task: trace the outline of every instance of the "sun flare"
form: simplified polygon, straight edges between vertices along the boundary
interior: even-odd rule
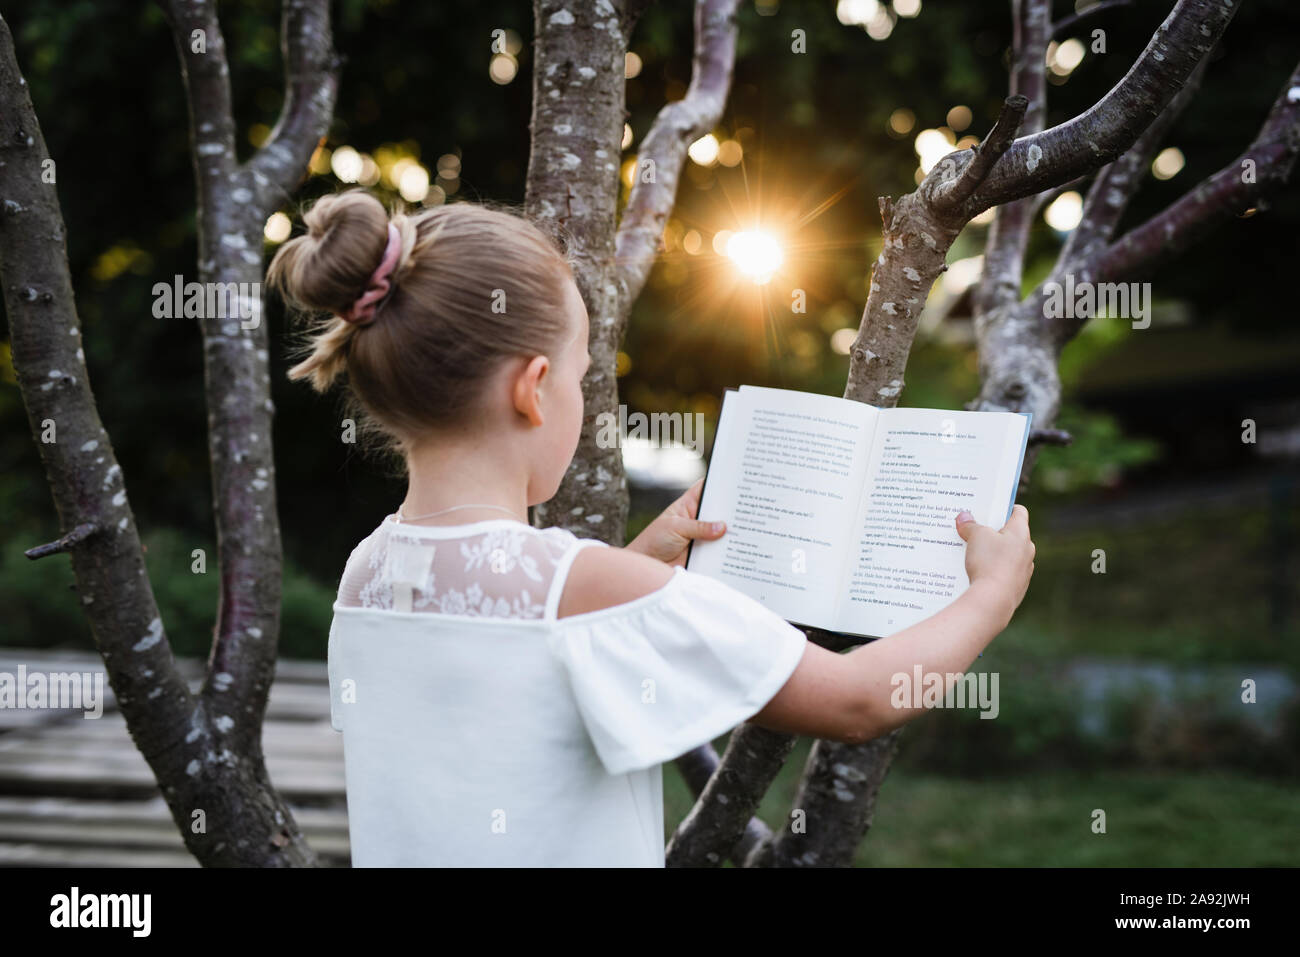
[[[768,283],[784,261],[784,253],[780,243],[773,235],[762,231],[753,230],[734,233],[726,242],[725,255],[731,260],[742,275],[759,285]]]

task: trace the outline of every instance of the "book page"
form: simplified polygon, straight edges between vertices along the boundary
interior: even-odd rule
[[[829,629],[841,596],[838,592],[848,558],[846,533],[858,508],[870,446],[871,426],[878,410],[864,404],[813,394],[745,386],[738,392],[727,393],[699,513],[700,520],[726,520],[728,532],[718,541],[693,543],[688,568],[724,581],[790,621]]]
[[[965,508],[981,523],[1000,529],[1008,516],[1017,483],[1029,419],[1021,414],[900,408],[880,410],[853,537],[857,551],[852,557],[837,630],[884,638],[929,616],[949,604],[969,586],[964,564],[965,544],[955,530],[955,516]]]

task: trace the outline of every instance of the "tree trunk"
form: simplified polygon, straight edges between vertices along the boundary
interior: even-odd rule
[[[0,120],[4,123],[0,185],[6,212],[0,234],[0,274],[10,320],[14,362],[33,433],[39,439],[52,425],[56,440],[39,444],[60,522],[73,531],[30,557],[69,550],[84,610],[129,731],[157,779],[187,848],[206,866],[300,866],[317,862],[265,770],[261,741],[262,720],[274,668],[278,632],[281,549],[275,508],[266,330],[261,323],[262,231],[266,218],[297,183],[331,115],[336,84],[326,1],[288,0],[283,11],[286,107],[267,146],[242,166],[236,164],[225,49],[212,3],[193,2],[169,8],[189,96],[199,198],[200,282],[252,284],[223,289],[215,299],[249,314],[201,316],[222,591],[216,635],[205,683],[196,695],[178,674],[147,575],[122,475],[90,390],[67,262],[65,232],[45,145],[6,25],[0,20]]]

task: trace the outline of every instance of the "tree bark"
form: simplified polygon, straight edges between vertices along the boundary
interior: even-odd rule
[[[282,110],[270,137],[246,163],[239,165],[235,152],[235,126],[224,41],[214,2],[207,0],[165,0],[163,7],[172,29],[187,95],[197,197],[199,283],[237,284],[253,318],[206,314],[200,318],[221,595],[215,637],[192,736],[206,758],[189,771],[197,786],[222,794],[230,820],[240,828],[232,841],[193,841],[190,847],[204,864],[272,864],[278,857],[295,864],[315,863],[288,809],[270,785],[261,748],[262,722],[275,669],[278,638],[282,550],[276,502],[267,327],[262,323],[263,231],[268,216],[284,203],[305,175],[311,154],[329,126],[336,94],[338,60],[333,50],[327,0],[284,0],[281,32],[286,85]]]
[[[734,67],[737,31],[735,17],[738,0],[699,0],[694,11],[695,44],[691,80],[685,99],[664,105],[638,150],[636,177],[616,235],[616,254],[620,269],[621,321],[624,325],[632,305],[642,290],[661,245],[664,228],[674,206],[680,176],[690,144],[712,130],[722,118]]]
[[[1180,0],[1124,78],[1086,113],[1049,129],[1042,129],[1045,105],[1042,63],[1047,39],[1053,33],[1047,0],[1012,0],[1014,35],[1012,90],[999,121],[978,149],[953,153],[935,166],[914,192],[898,199],[880,197],[884,248],[874,267],[860,328],[852,347],[845,397],[887,408],[897,404],[919,315],[932,284],[944,269],[948,249],[969,220],[989,207],[1005,205],[989,251],[995,269],[982,288],[986,311],[1017,300],[1026,239],[1036,205],[1033,197],[1099,169],[1131,147],[1154,117],[1160,115],[1226,28],[1236,9],[1213,0]],[[847,866],[871,820],[876,796],[896,751],[898,730],[860,746],[818,741],[811,752],[799,795],[807,813],[807,833],[782,828],[772,844],[750,855],[753,862],[811,866]],[[1024,324],[1008,305],[1004,321],[988,321],[980,341],[981,369],[986,390],[992,385],[1010,408],[1024,408],[1027,401],[1050,411],[1041,425],[1050,426],[1060,397],[1054,354],[1044,348],[1041,324]],[[1025,135],[1008,143],[1022,111]],[[732,771],[725,754],[718,774]],[[765,760],[762,749],[744,760]]]
[[[872,823],[877,795],[897,751],[902,727],[864,744],[854,745],[817,739],[810,752],[790,814],[801,813],[808,832],[800,833],[791,826],[783,827],[771,843],[760,848],[751,859],[749,866],[807,867],[848,866]]]
[[[327,2],[290,2],[284,8],[287,103],[270,143],[242,168],[235,162],[233,121],[223,42],[212,5],[200,2],[165,7],[172,21],[189,95],[197,180],[201,282],[251,282],[237,303],[251,312],[247,329],[238,317],[203,316],[202,323],[221,577],[217,632],[205,685],[196,696],[179,676],[151,590],[120,467],[89,387],[66,255],[66,235],[53,184],[41,179],[49,157],[6,25],[0,20],[0,114],[5,124],[0,184],[6,202],[0,272],[10,318],[15,365],[34,436],[53,422],[57,439],[39,444],[60,522],[73,530],[52,546],[31,552],[69,551],[85,613],[129,730],[154,774],[188,849],[206,866],[292,866],[316,863],[286,805],[270,785],[261,750],[261,724],[274,667],[278,622],[280,543],[275,511],[266,333],[260,322],[261,245],[263,222],[295,185],[332,113],[335,84]]]
[[[539,527],[558,526],[617,546],[623,544],[627,515],[627,491],[620,446],[600,447],[598,415],[617,410],[616,359],[623,323],[615,257],[615,227],[624,118],[625,55],[632,25],[621,5],[607,0],[581,5],[558,0],[534,0],[533,104],[525,205],[528,214],[563,243],[588,312],[590,368],[583,381],[584,421],[578,448],[554,498],[534,508],[534,521]]]
[[[704,786],[697,792],[697,802],[675,832],[664,853],[668,867],[719,866],[728,858],[742,864],[751,852],[772,840],[771,830],[754,816],[761,801],[785,762],[795,742],[795,737],[746,723],[731,732],[726,754],[745,752],[748,759],[718,762],[715,755]],[[679,766],[697,766],[702,747],[679,761]],[[711,755],[712,746],[705,746]]]
[[[66,232],[54,183],[42,177],[43,171],[55,172],[15,52],[8,24],[0,17],[0,196],[4,200],[0,226],[0,275],[10,329],[13,366],[62,528],[83,530],[66,536],[61,550],[69,553],[81,604],[113,690],[136,743],[160,781],[184,780],[185,739],[196,702],[175,667],[147,574],[122,471],[98,413],[87,372],[66,251]],[[53,442],[39,439],[52,426]]]

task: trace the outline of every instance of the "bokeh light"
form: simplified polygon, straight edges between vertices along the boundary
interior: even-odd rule
[[[739,165],[743,158],[743,148],[737,140],[729,139],[720,143],[718,151],[718,162],[725,167],[734,167]]]
[[[864,25],[880,13],[880,5],[878,0],[838,0],[836,11],[836,16],[843,25],[858,26]]]
[[[718,160],[719,148],[720,144],[716,136],[710,133],[693,142],[688,149],[688,154],[691,160],[698,165],[707,167],[715,165]]]
[[[518,64],[515,58],[507,53],[499,53],[492,57],[489,66],[489,75],[492,81],[500,85],[506,85],[514,79],[518,71]]]
[[[422,202],[430,191],[430,179],[427,169],[415,162],[411,162],[401,173],[397,178],[398,191],[403,198],[410,202]]]
[[[975,283],[980,277],[983,267],[983,255],[976,256],[960,259],[948,264],[948,268],[942,275],[945,289],[955,295],[959,295]]]
[[[1086,52],[1084,45],[1077,39],[1071,38],[1059,44],[1049,44],[1047,55],[1047,64],[1052,73],[1061,77],[1068,76],[1082,61]]]
[[[917,135],[914,146],[916,152],[920,160],[920,170],[927,175],[938,161],[954,150],[955,140],[951,130],[943,129],[924,129]]]
[[[267,241],[273,243],[282,243],[289,237],[292,227],[291,219],[284,213],[277,211],[269,217],[264,228],[264,236]]]
[[[1160,152],[1155,158],[1152,164],[1153,175],[1159,180],[1167,180],[1177,175],[1185,167],[1185,158],[1182,152],[1175,147],[1168,147]]]
[[[957,105],[948,111],[946,119],[948,126],[955,131],[959,132],[969,127],[972,121],[972,113],[969,107],[962,105]]]
[[[830,336],[830,346],[833,352],[840,355],[848,355],[856,338],[858,330],[849,326],[835,330]]]
[[[1056,230],[1065,232],[1074,229],[1082,219],[1082,196],[1076,191],[1067,191],[1055,199],[1044,211],[1044,217],[1049,226]]]
[[[362,172],[363,162],[359,153],[353,148],[349,146],[341,146],[333,152],[330,161],[334,175],[343,183],[354,183],[358,182]]]
[[[912,110],[900,107],[892,112],[889,118],[889,127],[892,132],[901,136],[907,134],[914,128],[916,117]]]

